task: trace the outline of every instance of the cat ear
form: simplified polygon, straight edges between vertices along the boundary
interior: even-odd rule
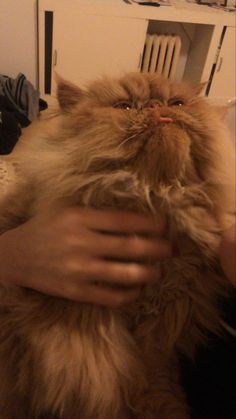
[[[55,71],[54,76],[54,78],[56,82],[57,86],[57,97],[60,107],[63,111],[68,111],[80,101],[83,95],[83,91],[77,86],[70,82],[62,78]]]
[[[191,84],[191,87],[194,95],[197,96],[201,94],[201,92],[202,94],[207,85],[207,82],[200,82],[202,83]]]

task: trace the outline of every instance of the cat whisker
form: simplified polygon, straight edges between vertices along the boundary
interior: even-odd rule
[[[133,135],[129,137],[122,141],[121,145],[120,143],[119,146],[116,148],[118,149],[124,145],[126,143],[135,137],[136,137],[136,134],[133,134]]]

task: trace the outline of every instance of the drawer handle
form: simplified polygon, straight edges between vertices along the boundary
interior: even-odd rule
[[[57,55],[57,50],[54,50],[53,55],[53,66],[55,67],[57,64],[57,59],[58,53]]]
[[[223,62],[223,57],[220,57],[219,64],[217,70],[217,72],[220,72]]]

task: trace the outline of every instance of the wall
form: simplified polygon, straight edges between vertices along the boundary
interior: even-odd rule
[[[37,35],[36,0],[0,0],[0,74],[5,74],[14,77],[20,72],[24,73],[27,78],[35,85],[37,85],[37,57],[36,53],[37,49]]]

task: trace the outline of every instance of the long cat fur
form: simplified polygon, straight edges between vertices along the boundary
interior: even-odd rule
[[[57,92],[59,107],[54,118],[37,122],[33,134],[29,130],[11,159],[17,174],[15,183],[1,200],[0,227],[1,233],[22,223],[34,215],[46,210],[56,211],[67,205],[99,208],[124,209],[167,219],[169,238],[177,237],[181,255],[163,264],[165,275],[156,285],[147,287],[137,301],[122,309],[113,309],[74,302],[41,294],[35,291],[2,284],[0,294],[0,419],[38,419],[44,414],[49,418],[72,419],[123,419],[131,416],[138,419],[189,419],[189,412],[179,380],[178,365],[179,353],[193,357],[195,348],[205,341],[208,332],[221,333],[218,302],[227,291],[227,284],[214,273],[218,263],[217,252],[221,233],[232,221],[233,204],[233,154],[228,134],[218,113],[200,95],[200,86],[172,83],[155,75],[129,74],[119,79],[101,79],[83,90],[59,78]],[[173,122],[160,122],[160,116],[172,118]],[[127,109],[121,102],[128,102],[132,109]],[[183,106],[178,106],[177,100],[183,101]]]

